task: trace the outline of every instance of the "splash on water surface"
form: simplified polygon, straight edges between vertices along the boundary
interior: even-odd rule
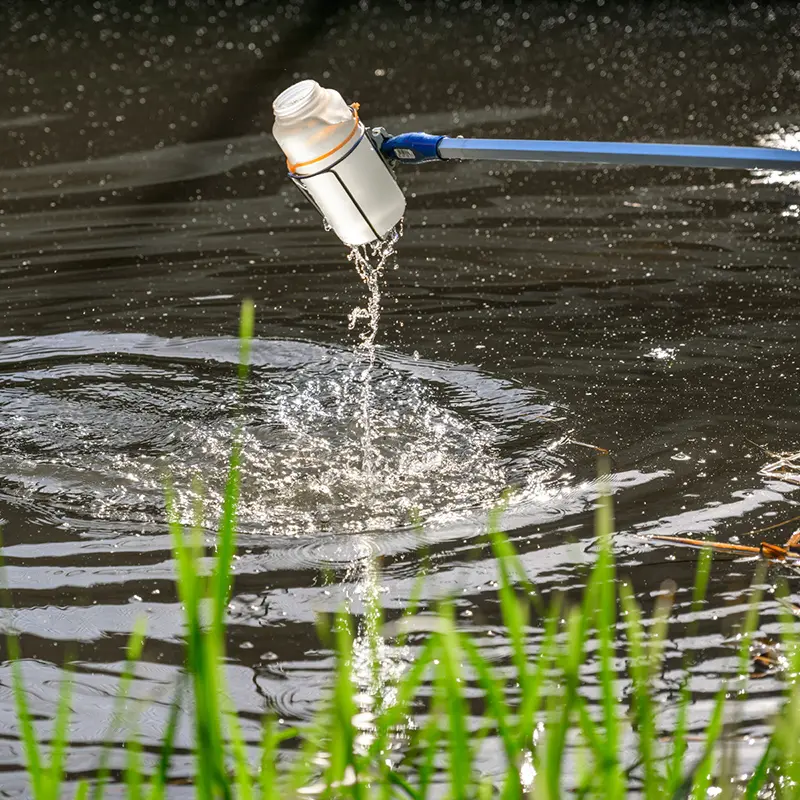
[[[235,366],[238,343],[232,339],[167,340],[149,336],[82,333],[0,342],[0,497],[84,533],[106,536],[125,531],[156,532],[163,530],[165,475],[172,474],[183,518],[191,520],[194,477],[203,480],[209,524],[218,518],[233,431],[240,421],[244,430],[241,528],[245,533],[275,535],[378,531],[408,527],[414,514],[433,522],[492,505],[505,487],[562,469],[563,463],[547,446],[558,434],[557,423],[544,424],[552,412],[536,391],[485,375],[476,369],[382,353],[372,356],[370,386],[371,476],[362,469],[363,352],[285,340],[254,342],[252,377],[239,400]]]

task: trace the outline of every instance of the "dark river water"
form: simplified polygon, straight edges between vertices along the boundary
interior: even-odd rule
[[[468,135],[800,146],[800,14],[794,4],[724,6],[579,4],[366,4],[348,9],[275,86],[254,86],[248,131],[208,142],[197,138],[226,108],[224,101],[294,23],[291,3],[271,12],[256,4],[10,3],[0,11],[0,514],[13,609],[3,611],[3,626],[19,630],[31,705],[46,735],[53,720],[63,662],[75,662],[77,679],[67,766],[71,781],[95,771],[129,632],[144,614],[149,636],[132,694],[144,701],[140,734],[153,753],[181,664],[181,612],[176,596],[163,499],[165,474],[173,476],[180,513],[190,518],[194,495],[203,492],[209,532],[216,523],[233,428],[243,421],[245,470],[229,642],[231,686],[251,742],[266,709],[290,723],[309,719],[331,674],[332,656],[318,641],[314,620],[377,587],[389,616],[407,606],[417,574],[425,564],[424,606],[454,595],[460,620],[500,667],[509,652],[495,597],[496,566],[481,537],[488,511],[506,486],[517,487],[503,523],[539,590],[580,590],[594,555],[595,452],[576,441],[612,452],[618,564],[646,608],[667,578],[678,586],[664,674],[660,679],[667,734],[684,656],[692,658],[693,731],[703,732],[715,690],[736,671],[736,634],[756,562],[747,558],[718,558],[696,633],[687,633],[696,552],[646,541],[642,533],[696,535],[746,543],[786,541],[792,526],[758,536],[749,531],[798,515],[798,484],[759,474],[774,452],[799,450],[800,174],[456,163],[400,168],[408,209],[396,260],[386,273],[370,410],[377,456],[370,476],[361,470],[358,332],[346,322],[366,294],[343,248],[291,185],[271,135],[271,98],[298,77],[313,77],[361,103],[361,118],[395,132],[413,130]],[[26,793],[8,662],[0,664],[0,797]],[[756,758],[782,683],[778,674],[750,682],[736,725],[745,764]],[[239,404],[236,377],[238,310],[246,296],[257,303],[252,377]],[[415,656],[413,645],[381,651],[388,682]],[[775,636],[779,607],[768,591],[761,607],[759,636]],[[175,775],[192,775],[190,728],[182,726]],[[499,749],[490,739],[481,752],[481,768],[500,771]],[[772,566],[767,581],[794,580],[787,567]],[[535,654],[542,630],[534,620],[528,646]],[[121,735],[112,763],[125,763]]]

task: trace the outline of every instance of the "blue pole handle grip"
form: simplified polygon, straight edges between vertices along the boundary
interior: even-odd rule
[[[412,132],[398,135],[384,141],[381,147],[382,154],[391,160],[395,160],[405,163],[416,164],[441,160],[437,145],[446,137],[419,132]]]

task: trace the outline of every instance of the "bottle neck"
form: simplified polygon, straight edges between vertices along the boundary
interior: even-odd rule
[[[306,80],[296,83],[285,90],[273,101],[273,110],[276,121],[283,123],[300,121],[312,116],[325,105],[327,98],[325,90],[314,80]]]

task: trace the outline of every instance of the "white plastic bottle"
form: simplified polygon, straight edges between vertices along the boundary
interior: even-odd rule
[[[375,149],[354,109],[348,106],[337,91],[321,87],[315,80],[303,80],[282,92],[273,103],[275,120],[272,133],[286,156],[290,175],[316,206],[336,234],[346,245],[361,245],[382,238],[399,222],[405,210],[405,198],[389,168]]]

